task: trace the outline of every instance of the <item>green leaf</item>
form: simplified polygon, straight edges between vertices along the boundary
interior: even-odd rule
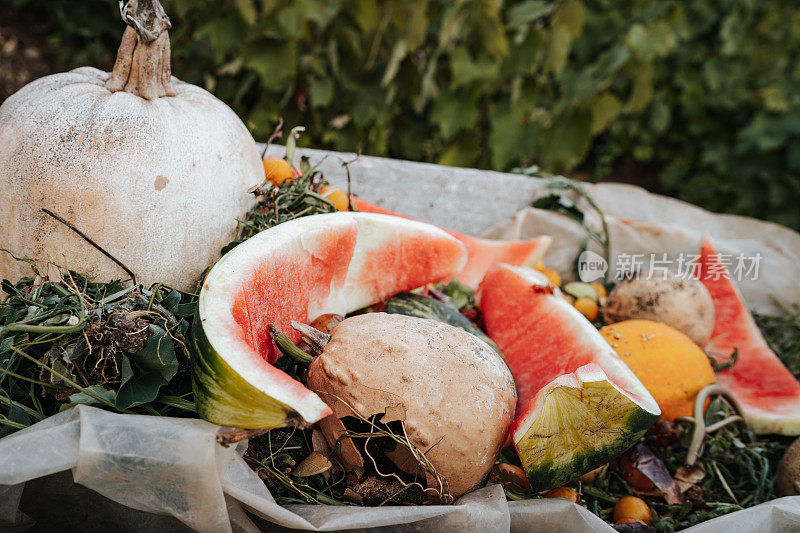
[[[430,117],[433,122],[438,125],[443,137],[448,140],[461,130],[470,127],[474,122],[477,116],[478,93],[467,95],[458,93],[448,93],[436,101],[430,113]]]
[[[559,194],[553,193],[537,199],[532,203],[532,207],[540,209],[555,211],[564,214],[581,225],[584,221],[584,213],[577,207],[573,201]]]
[[[85,388],[90,393],[111,403],[114,403],[116,394],[115,391],[109,390],[99,384],[95,384]],[[83,405],[93,405],[102,404],[102,402],[83,392],[79,392],[69,396],[70,406],[82,404]]]
[[[463,167],[469,167],[476,159],[479,153],[479,143],[475,136],[470,135],[461,136],[444,151],[437,162],[438,164],[450,166]]]
[[[296,72],[295,57],[295,48],[290,44],[280,44],[264,42],[249,48],[244,63],[245,67],[253,70],[258,74],[263,86],[269,90],[276,91],[285,90],[287,85],[292,79]]]
[[[559,75],[565,68],[572,41],[572,36],[569,30],[563,26],[554,26],[552,30],[550,45],[545,65],[545,71]]]
[[[379,16],[378,7],[380,5],[372,0],[357,0],[353,9],[355,15],[355,19],[358,25],[364,33],[371,33],[377,25]]]
[[[382,86],[387,86],[395,78],[403,60],[409,52],[408,42],[404,39],[403,39],[396,43],[394,47],[381,83]]]
[[[154,372],[162,376],[166,383],[173,378],[177,372],[178,366],[178,361],[175,354],[173,340],[165,330],[158,326],[150,323],[151,334],[145,346],[141,351],[129,356],[131,363],[138,369],[144,372]]]
[[[540,0],[527,0],[510,8],[507,15],[508,19],[508,25],[510,29],[517,29],[521,26],[529,24],[551,13],[554,8],[554,3]]]
[[[474,307],[474,291],[470,288],[462,284],[457,280],[453,280],[441,289],[450,299],[450,304],[460,310],[467,307]]]
[[[566,29],[569,34],[570,38],[576,38],[581,34],[585,18],[585,8],[583,4],[580,0],[568,0],[556,13],[553,22],[553,28],[560,27]]]
[[[525,122],[513,108],[496,115],[493,120],[489,138],[489,142],[492,152],[492,163],[495,168],[504,169],[521,158],[530,158],[538,145],[540,134],[540,127],[538,123],[530,122]]]
[[[559,118],[548,133],[544,150],[544,158],[551,167],[569,169],[580,163],[588,150],[591,137],[591,129],[592,117],[591,113],[585,110],[576,110],[568,115]]]
[[[605,130],[608,126],[618,115],[622,109],[622,104],[617,97],[610,93],[604,93],[596,98],[592,106],[592,112],[591,133],[595,135]]]
[[[326,77],[321,78],[314,78],[311,80],[309,92],[311,108],[322,108],[330,105],[334,96],[334,88],[335,90],[333,79]]]
[[[630,112],[640,111],[645,108],[653,97],[653,64],[648,62],[637,67],[632,90],[626,109]]]
[[[451,54],[450,61],[452,76],[452,87],[456,88],[470,83],[479,82],[490,82],[498,76],[500,65],[497,61],[489,57],[479,57],[474,61],[465,47],[459,47]]]
[[[235,0],[235,6],[242,19],[247,25],[251,26],[255,24],[257,19],[257,13],[254,5],[253,4],[253,0]]]
[[[116,395],[115,406],[120,411],[128,409],[135,406],[152,402],[158,395],[159,389],[167,383],[159,372],[149,372],[137,377],[133,377],[124,382],[120,387]]]
[[[790,109],[790,105],[785,90],[781,85],[773,84],[760,90],[760,95],[763,101],[766,110],[779,113],[787,113]]]

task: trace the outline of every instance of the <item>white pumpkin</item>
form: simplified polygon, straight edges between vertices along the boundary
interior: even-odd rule
[[[19,257],[32,259],[40,266],[52,263],[84,273],[99,281],[130,278],[125,270],[60,221],[42,210],[46,209],[71,224],[134,273],[139,284],[162,282],[180,289],[191,289],[204,268],[218,259],[220,249],[235,237],[236,219],[245,215],[253,200],[247,190],[263,181],[263,168],[253,137],[232,110],[205,90],[170,77],[168,19],[157,0],[131,0],[121,10],[127,26],[112,74],[88,67],[41,78],[23,87],[0,106],[0,247]],[[0,275],[13,280],[31,273],[29,265],[15,260],[9,253],[0,252]]]

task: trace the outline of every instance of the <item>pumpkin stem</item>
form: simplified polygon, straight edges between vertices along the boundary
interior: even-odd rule
[[[120,12],[123,20],[127,25],[117,55],[114,67],[105,85],[110,92],[126,91],[148,100],[165,96],[175,96],[175,91],[171,81],[171,51],[168,30],[172,27],[169,18],[158,0],[128,0],[127,2],[120,0]]]

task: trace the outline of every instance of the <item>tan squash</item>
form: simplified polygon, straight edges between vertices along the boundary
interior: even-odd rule
[[[157,0],[130,0],[120,10],[127,25],[112,73],[85,67],[35,80],[7,99],[0,110],[0,247],[43,266],[50,262],[85,273],[98,280],[130,278],[127,272],[64,223],[74,226],[135,274],[137,281],[148,285],[156,281],[189,290],[205,267],[218,258],[220,249],[235,236],[236,220],[247,212],[252,197],[247,190],[264,179],[260,158],[252,136],[231,109],[206,91],[170,76],[169,19]],[[0,275],[14,280],[30,273],[29,266],[0,251]]]
[[[320,356],[314,359],[308,371],[308,387],[317,393],[331,408],[333,415],[321,420],[320,428],[346,468],[360,470],[370,465],[346,436],[342,438],[344,429],[340,419],[356,415],[365,418],[381,413],[380,422],[402,421],[408,441],[424,453],[443,481],[440,490],[430,473],[426,471],[428,497],[433,500],[450,501],[477,487],[490,471],[502,448],[513,420],[517,397],[513,376],[502,357],[479,338],[459,328],[432,320],[394,314],[368,313],[348,318],[336,325]],[[419,461],[407,448],[398,447],[386,454],[399,470],[412,474],[422,474]]]

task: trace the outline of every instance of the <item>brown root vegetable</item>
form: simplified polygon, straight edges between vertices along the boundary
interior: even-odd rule
[[[396,435],[412,445],[399,445],[385,455],[402,472],[413,474],[427,486],[429,499],[450,501],[475,488],[491,470],[501,450],[513,418],[517,398],[514,380],[504,360],[483,341],[461,329],[440,322],[408,316],[379,313],[370,313],[346,319],[333,329],[331,341],[309,367],[308,384],[331,408],[334,414],[321,422],[320,427],[345,467],[374,466],[373,458],[362,456],[350,438],[343,435],[345,427],[340,419],[351,417],[368,419],[376,414],[378,423],[402,422]],[[435,476],[421,464],[420,450],[435,471]]]
[[[779,465],[776,480],[776,491],[779,496],[787,496],[800,495],[800,439],[796,439],[785,453]]]
[[[658,279],[652,280],[634,279],[624,281],[617,285],[607,297],[603,310],[603,317],[606,324],[611,324],[631,319],[643,319],[661,322],[684,333],[702,348],[711,337],[714,323],[714,306],[710,294],[703,284],[696,280],[672,279]]]

